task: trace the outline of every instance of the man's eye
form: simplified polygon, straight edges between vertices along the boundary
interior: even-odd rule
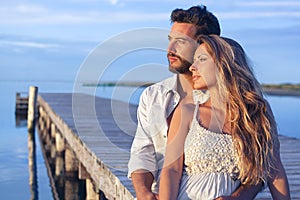
[[[180,44],[185,44],[186,41],[184,40],[180,40],[180,39],[176,41]]]

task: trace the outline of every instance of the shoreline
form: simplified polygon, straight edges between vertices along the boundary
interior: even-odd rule
[[[288,89],[271,88],[269,88],[263,87],[263,93],[267,95],[276,96],[287,96],[296,97],[300,97],[300,90]]]

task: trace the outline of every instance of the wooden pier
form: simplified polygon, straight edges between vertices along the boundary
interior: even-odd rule
[[[61,170],[67,173],[78,171],[80,179],[85,179],[87,184],[88,191],[87,192],[88,199],[99,199],[99,191],[102,191],[108,199],[134,199],[134,190],[130,181],[127,177],[127,164],[129,157],[130,148],[133,137],[125,132],[135,133],[135,124],[132,120],[136,119],[135,112],[132,111],[137,107],[122,102],[85,95],[79,94],[40,94],[38,98],[39,112],[38,128],[41,133],[41,137],[46,138],[46,144],[52,144],[55,148],[56,154],[62,154],[64,151],[64,164],[61,169],[57,169],[59,174]],[[111,104],[119,108],[120,112],[115,114]],[[120,129],[122,123],[127,126],[125,131]],[[129,117],[126,114],[131,113]],[[72,108],[72,102],[74,107]],[[52,148],[51,146],[46,148]]]
[[[16,95],[15,114],[18,115],[27,115],[28,105],[28,98],[27,93],[23,92],[20,92],[16,93]]]
[[[103,194],[107,199],[126,200],[134,199],[135,193],[131,182],[127,177],[127,165],[130,153],[130,149],[136,127],[136,110],[137,106],[117,101],[82,94],[60,93],[41,93],[38,97],[38,109],[39,113],[38,124],[39,136],[42,141],[44,146],[53,157],[57,156],[56,163],[54,171],[58,175],[62,173],[71,174],[77,174],[80,179],[85,181],[86,187],[87,199],[100,199]],[[281,157],[287,173],[289,181],[292,199],[300,199],[300,140],[288,137],[280,136],[281,148]],[[267,189],[258,195],[256,199],[272,199]]]

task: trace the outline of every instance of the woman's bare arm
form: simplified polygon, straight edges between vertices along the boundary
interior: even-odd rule
[[[183,153],[184,149],[184,145],[185,139],[189,129],[189,124],[193,114],[187,111],[185,106],[183,106],[180,103],[175,110],[172,118],[170,124],[168,135],[167,145],[164,163],[164,166],[161,173],[160,183],[159,190],[159,200],[173,200],[177,198],[179,187],[183,169],[184,157]]]

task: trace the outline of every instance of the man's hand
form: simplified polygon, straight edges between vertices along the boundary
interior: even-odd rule
[[[216,200],[251,200],[255,199],[256,195],[260,192],[264,184],[260,183],[256,185],[254,185],[242,184],[235,192],[230,195],[232,196],[222,196],[215,199]]]
[[[223,197],[219,197],[214,200],[232,200],[236,199],[229,196],[221,196]],[[236,200],[238,200],[237,198]]]
[[[137,200],[159,200],[158,195],[154,193],[150,192],[144,192],[143,194],[137,195]]]
[[[158,197],[156,197],[156,193],[155,195],[151,190],[151,186],[153,182],[154,179],[152,173],[149,172],[145,170],[136,170],[135,172],[131,174],[132,178],[132,182],[136,193],[137,200],[158,200]]]

